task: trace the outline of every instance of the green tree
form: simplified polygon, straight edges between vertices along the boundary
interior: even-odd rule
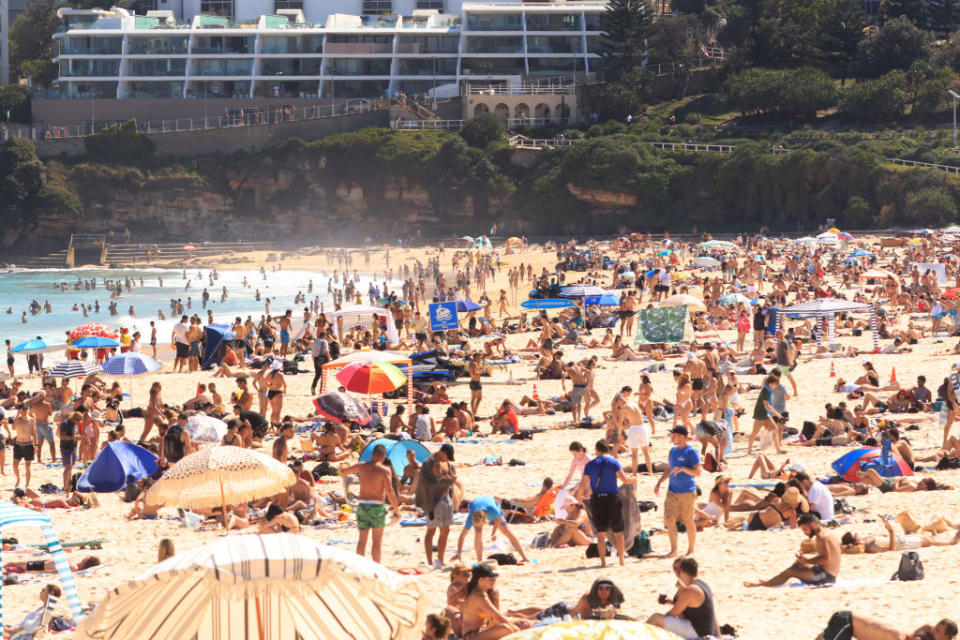
[[[646,0],[610,0],[600,20],[600,27],[603,32],[601,39],[601,53],[607,60],[609,67],[615,78],[640,66],[645,53],[653,19],[653,9]]]
[[[930,29],[941,37],[946,38],[956,30],[958,21],[960,17],[960,6],[958,6],[958,0],[926,0],[926,13],[927,23]]]
[[[925,17],[924,10],[924,0],[883,0],[881,3],[881,11],[885,20],[889,21],[902,16],[906,18],[916,26],[924,24]]]
[[[454,208],[463,203],[467,197],[471,197],[474,214],[479,217],[487,215],[490,198],[509,193],[509,183],[483,152],[467,145],[462,138],[453,135],[443,143],[436,154],[432,173],[432,178],[427,188],[430,199],[438,213],[447,214]]]
[[[11,67],[24,78],[31,77],[34,83],[43,86],[48,86],[57,75],[56,65],[52,64],[53,52],[53,36],[59,29],[59,20],[56,14],[57,4],[56,0],[29,0],[24,10],[10,26],[10,51]]]
[[[489,113],[465,120],[459,134],[472,148],[486,149],[492,143],[502,139],[505,132],[504,124],[501,118],[493,114]]]
[[[898,69],[906,70],[917,60],[928,57],[930,37],[906,17],[901,16],[887,21],[879,30],[863,38],[858,47],[859,53],[858,68],[860,77],[879,77],[892,70]]]
[[[2,229],[4,245],[9,246],[19,235],[29,201],[42,188],[44,179],[43,166],[38,157],[34,146],[29,140],[19,137],[12,137],[5,143],[0,145],[0,229]]]
[[[842,87],[851,71],[858,50],[858,46],[863,36],[866,19],[860,0],[832,0],[825,5],[817,36],[817,47],[820,53],[820,57],[829,72],[840,79]]]
[[[917,121],[929,118],[941,108],[946,99],[946,90],[956,82],[956,74],[946,66],[937,66],[929,60],[919,60],[913,64],[906,74],[906,84],[904,88],[908,98],[912,118]]]
[[[9,119],[14,122],[29,124],[32,120],[29,93],[29,88],[21,85],[10,85],[6,86],[0,86],[0,119],[6,120],[9,112]]]
[[[906,84],[906,73],[897,69],[888,73],[877,79],[861,81],[847,88],[842,92],[839,103],[839,110],[846,118],[861,122],[882,121],[891,121],[901,118],[908,103],[908,97],[904,88]]]

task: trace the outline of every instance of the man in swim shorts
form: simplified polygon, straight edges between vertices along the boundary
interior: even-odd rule
[[[924,625],[910,634],[899,631],[882,622],[854,614],[846,609],[834,613],[831,617],[825,630],[818,636],[816,640],[952,640],[957,637],[958,631],[957,623],[949,619],[942,619],[935,625]]]
[[[385,502],[389,502],[397,519],[401,518],[396,495],[393,490],[391,471],[383,464],[386,457],[386,448],[377,444],[373,449],[370,461],[359,463],[355,465],[341,467],[341,475],[345,476],[358,473],[360,481],[359,503],[356,510],[359,535],[356,550],[357,555],[365,555],[368,534],[372,531],[371,557],[378,564],[381,559],[383,530],[386,525],[387,508]]]
[[[280,328],[280,338],[281,346],[280,355],[285,356],[287,355],[291,339],[290,332],[292,324],[292,310],[288,309],[283,316],[277,318]]]
[[[793,578],[809,585],[817,586],[834,584],[840,571],[842,555],[840,541],[821,527],[819,517],[810,513],[803,513],[797,520],[799,528],[809,537],[816,541],[817,555],[811,557],[799,556],[795,563],[779,574],[768,580],[763,581],[743,582],[746,587],[762,586],[771,587],[783,585]]]
[[[38,463],[42,462],[42,446],[44,441],[49,442],[50,452],[50,459],[52,463],[56,457],[53,428],[50,423],[54,410],[53,405],[48,398],[54,394],[54,389],[52,383],[45,383],[44,391],[40,391],[34,398],[29,401],[31,415],[36,421],[36,427],[38,444],[36,454]]]
[[[642,449],[646,465],[646,473],[652,475],[653,471],[650,450],[650,428],[644,421],[644,416],[642,411],[635,401],[629,400],[621,406],[620,411],[621,428],[626,428],[627,443],[631,451],[633,468],[633,473],[638,473],[638,452]]]
[[[19,464],[22,459],[25,464],[25,482],[24,487],[28,488],[31,476],[31,467],[37,442],[37,435],[35,427],[36,420],[28,414],[25,404],[20,404],[16,406],[18,412],[12,424],[15,431],[15,437],[13,445],[13,464],[15,479],[15,486],[19,488],[20,480]]]

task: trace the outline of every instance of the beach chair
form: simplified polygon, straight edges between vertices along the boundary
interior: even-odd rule
[[[377,413],[382,416],[387,416],[389,412],[389,402],[379,400],[371,401],[371,410]]]
[[[11,635],[11,640],[37,640],[47,636],[47,630],[54,616],[54,611],[59,598],[53,595],[49,595],[46,600],[40,620],[36,628],[32,630],[22,630]]]
[[[312,441],[309,437],[300,437],[300,447],[303,453],[307,453],[317,451]]]

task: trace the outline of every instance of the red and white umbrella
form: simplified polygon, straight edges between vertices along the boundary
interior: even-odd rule
[[[88,337],[101,337],[113,339],[119,339],[119,333],[115,330],[107,325],[99,322],[90,322],[79,326],[70,332],[68,335],[69,340],[73,341]]]

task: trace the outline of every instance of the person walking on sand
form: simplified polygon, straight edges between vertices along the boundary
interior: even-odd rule
[[[386,524],[387,508],[386,504],[388,500],[394,514],[398,520],[401,516],[396,496],[393,490],[391,471],[383,464],[386,457],[386,448],[382,445],[376,445],[372,451],[371,460],[350,466],[343,465],[340,469],[341,476],[347,476],[355,473],[359,475],[360,484],[359,503],[356,510],[357,524],[359,535],[355,552],[361,556],[365,556],[368,537],[372,529],[371,557],[374,562],[381,563],[383,531]]]
[[[176,350],[176,354],[174,364],[174,368],[177,373],[181,373],[185,364],[189,364],[190,348],[188,337],[189,327],[187,323],[189,319],[187,315],[183,315],[179,323],[175,324],[172,330],[171,341],[171,347]]]
[[[625,527],[622,504],[619,494],[618,480],[623,484],[636,484],[636,477],[629,477],[624,474],[619,461],[609,455],[610,448],[607,442],[602,439],[596,442],[595,449],[596,457],[585,465],[582,478],[574,493],[577,499],[583,503],[587,486],[592,490],[589,505],[592,519],[597,535],[597,545],[601,568],[606,567],[606,536],[612,534],[620,563],[623,567],[625,554],[624,533]]]
[[[816,541],[817,555],[810,557],[798,556],[797,561],[785,570],[768,580],[752,581],[744,581],[744,587],[775,587],[787,583],[791,578],[799,580],[805,584],[817,586],[835,584],[840,571],[842,556],[840,540],[822,528],[818,517],[811,513],[804,513],[797,520],[799,528],[809,537]]]
[[[632,473],[639,473],[639,458],[638,453],[642,449],[646,465],[646,473],[652,475],[653,471],[652,466],[650,436],[650,428],[644,421],[644,413],[638,404],[631,398],[632,392],[627,391],[628,398],[620,408],[620,423],[617,430],[626,430],[628,445],[630,449],[632,458]]]
[[[482,397],[482,386],[480,378],[482,373],[481,354],[474,354],[473,358],[469,365],[468,371],[470,379],[469,386],[471,393],[471,413],[476,416]]]
[[[669,478],[667,494],[664,505],[664,517],[671,548],[667,557],[678,557],[678,519],[683,521],[686,528],[688,539],[687,555],[693,557],[697,530],[695,525],[696,479],[702,472],[701,462],[699,452],[688,443],[689,431],[682,425],[678,425],[669,432],[673,446],[668,455],[669,466],[655,485],[654,492],[658,496],[663,481]]]
[[[781,414],[772,406],[772,396],[774,388],[780,384],[776,376],[768,375],[757,399],[753,415],[754,423],[753,430],[749,437],[747,455],[752,455],[753,443],[762,429],[768,429],[772,434],[777,453],[785,453],[781,448],[778,426],[773,418],[782,418]]]
[[[15,479],[15,487],[20,487],[20,475],[19,464],[22,459],[25,465],[25,488],[29,488],[31,476],[31,466],[35,456],[35,449],[39,445],[35,425],[35,419],[29,415],[25,405],[21,403],[17,407],[17,414],[13,421],[15,436],[13,446],[13,467]]]
[[[427,517],[426,531],[424,537],[424,545],[427,564],[438,569],[443,567],[447,542],[454,515],[454,490],[458,482],[454,465],[454,446],[448,443],[441,446],[440,450],[428,457],[422,464],[418,476],[415,493],[415,505],[423,510]],[[439,529],[436,565],[433,559],[433,537]]]

